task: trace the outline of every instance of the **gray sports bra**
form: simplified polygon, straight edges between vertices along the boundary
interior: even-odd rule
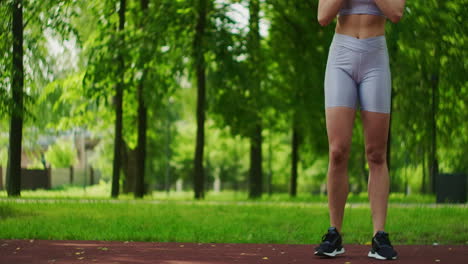
[[[367,14],[379,16],[384,16],[384,15],[379,8],[375,3],[374,0],[345,0],[345,2],[343,6],[339,11],[339,15],[363,14]]]

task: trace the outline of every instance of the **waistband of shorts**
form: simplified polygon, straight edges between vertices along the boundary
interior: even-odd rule
[[[369,38],[361,39],[346,35],[337,33],[336,32],[333,38],[332,45],[344,46],[345,47],[358,52],[371,52],[379,50],[383,50],[387,48],[385,35],[378,36]]]

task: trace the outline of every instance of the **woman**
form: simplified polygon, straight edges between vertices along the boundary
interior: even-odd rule
[[[397,254],[390,242],[388,235],[384,230],[387,210],[389,187],[389,177],[386,161],[387,141],[390,115],[391,81],[388,56],[385,37],[385,25],[387,18],[396,24],[401,18],[404,10],[405,0],[319,0],[318,21],[322,26],[326,26],[339,14],[334,38],[330,48],[325,77],[325,98],[327,130],[329,145],[329,165],[327,179],[328,200],[330,215],[330,227],[322,239],[322,243],[316,249],[315,255],[333,257],[344,252],[340,235],[348,189],[347,168],[356,109],[359,104],[364,130],[366,155],[370,171],[368,189],[374,230],[371,250],[367,256],[379,259],[397,259]]]

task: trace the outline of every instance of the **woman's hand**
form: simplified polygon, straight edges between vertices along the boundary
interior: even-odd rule
[[[344,2],[344,0],[319,0],[318,13],[318,21],[320,25],[325,26],[329,24],[336,16],[341,8]]]
[[[404,11],[405,1],[407,0],[373,0],[376,4],[388,19],[395,23],[399,22],[403,15]]]

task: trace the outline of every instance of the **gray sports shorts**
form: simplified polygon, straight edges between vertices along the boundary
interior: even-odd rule
[[[359,39],[346,35],[335,33],[329,52],[325,77],[325,107],[332,107],[342,106],[346,107],[357,108],[358,104],[362,110],[374,112],[386,113],[390,113],[391,93],[391,76],[389,64],[389,60],[385,36],[381,36],[363,39]]]

